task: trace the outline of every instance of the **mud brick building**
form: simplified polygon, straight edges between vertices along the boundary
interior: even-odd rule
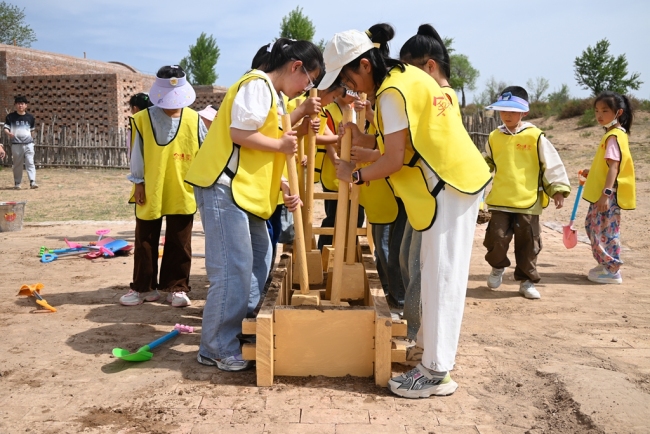
[[[5,113],[13,110],[13,97],[18,94],[23,94],[30,100],[29,111],[35,115],[38,123],[54,124],[70,127],[89,124],[100,132],[108,132],[128,125],[129,108],[128,101],[134,93],[148,91],[155,77],[141,73],[131,66],[118,62],[106,62],[41,51],[33,49],[0,44],[0,121],[4,119]],[[225,95],[225,88],[213,86],[196,86],[197,99],[192,108],[199,110],[210,104],[218,106]]]

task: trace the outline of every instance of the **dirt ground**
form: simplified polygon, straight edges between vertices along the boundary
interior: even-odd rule
[[[520,297],[510,269],[501,288],[489,291],[485,282],[490,269],[483,259],[484,225],[477,225],[461,340],[453,377],[461,386],[451,397],[411,400],[396,398],[369,378],[279,377],[271,388],[256,388],[254,371],[228,374],[195,362],[200,336],[201,316],[208,286],[202,258],[194,258],[192,273],[192,306],[180,310],[158,302],[134,307],[121,307],[116,300],[128,290],[133,264],[131,256],[91,261],[70,256],[45,265],[36,257],[40,246],[61,247],[64,240],[93,241],[97,229],[110,228],[112,235],[133,242],[132,210],[123,204],[130,190],[123,171],[39,170],[39,190],[10,191],[11,170],[0,171],[0,200],[28,200],[23,231],[0,233],[0,265],[1,273],[0,326],[3,336],[0,354],[0,432],[69,433],[457,433],[650,433],[650,295],[644,275],[649,258],[650,122],[645,122],[635,131],[632,144],[637,172],[638,210],[623,214],[624,285],[615,286],[596,285],[586,280],[586,272],[595,265],[587,245],[581,243],[573,250],[564,249],[560,233],[544,226],[544,248],[539,257],[541,300],[531,301]],[[575,130],[575,121],[535,120],[548,131],[571,173],[588,166],[600,133],[597,128]],[[156,349],[152,360],[134,365],[114,358],[110,351],[117,346],[132,351],[170,331],[176,322],[198,327],[198,333],[180,336]],[[59,311],[47,314],[37,308],[34,300],[15,296],[22,284],[44,283],[43,297]],[[552,226],[567,222],[573,200],[571,196],[563,210],[546,210],[542,220]],[[204,238],[198,220],[193,235],[194,252],[204,252]],[[583,201],[577,222],[581,222],[587,207]],[[394,363],[393,372],[402,372],[406,368]]]

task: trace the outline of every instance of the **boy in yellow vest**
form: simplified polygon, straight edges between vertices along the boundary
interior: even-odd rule
[[[557,209],[563,206],[564,198],[570,194],[570,184],[563,164],[556,150],[541,130],[530,123],[521,121],[529,112],[528,93],[520,86],[511,86],[504,89],[496,102],[485,109],[499,111],[503,124],[490,134],[484,156],[491,170],[495,172],[491,190],[485,201],[492,214],[485,236],[484,245],[488,251],[484,258],[493,267],[487,281],[488,287],[495,289],[501,285],[505,270],[511,263],[507,256],[508,247],[514,235],[516,267],[514,273],[515,280],[520,281],[519,293],[529,299],[537,299],[541,297],[534,284],[541,280],[536,268],[537,257],[542,248],[539,217],[551,196]]]
[[[128,292],[120,298],[120,304],[128,306],[138,305],[146,301],[157,301],[160,297],[159,290],[168,292],[167,300],[173,307],[183,307],[191,304],[186,293],[190,291],[189,280],[191,265],[191,237],[194,215],[197,209],[193,188],[184,182],[184,177],[208,132],[198,113],[188,107],[194,102],[196,96],[182,69],[175,65],[161,67],[149,94],[154,106],[138,112],[131,118],[132,136],[131,172],[128,178],[135,186],[130,202],[135,203],[136,225],[133,281]],[[158,249],[163,215],[166,220],[165,241],[160,276],[158,281]]]

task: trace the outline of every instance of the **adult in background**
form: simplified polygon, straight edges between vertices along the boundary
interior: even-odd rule
[[[14,181],[14,189],[21,189],[24,164],[30,183],[30,188],[34,189],[38,187],[36,180],[36,169],[34,163],[34,147],[33,136],[35,129],[35,119],[33,115],[27,112],[28,99],[22,95],[17,95],[14,100],[15,111],[8,114],[5,121],[4,130],[11,139]]]

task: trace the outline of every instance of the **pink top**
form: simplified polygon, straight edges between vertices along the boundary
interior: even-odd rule
[[[621,154],[620,149],[617,142],[616,136],[613,135],[607,138],[606,145],[606,149],[604,158],[610,160],[617,161],[621,162]]]

